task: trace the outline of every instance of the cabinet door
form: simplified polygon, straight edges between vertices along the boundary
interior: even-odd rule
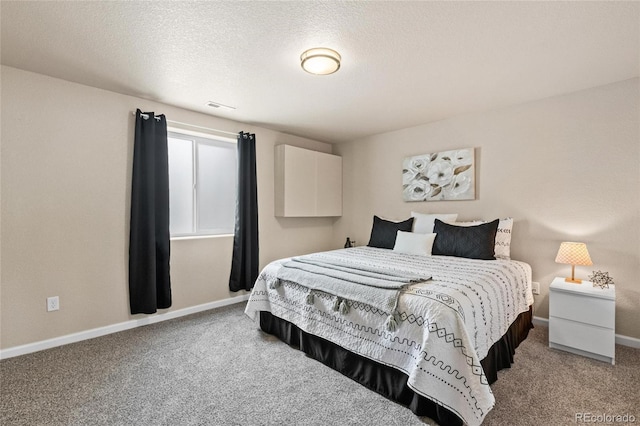
[[[342,216],[342,157],[287,145],[277,145],[275,152],[275,215],[280,217]]]
[[[342,216],[342,158],[338,156],[322,153],[317,153],[316,160],[316,190],[317,194],[316,207],[316,216]]]
[[[276,169],[282,173],[280,188],[276,182],[276,191],[281,190],[281,194],[276,193],[276,215],[281,216],[295,217],[314,216],[316,207],[316,167],[315,152],[308,150],[286,145],[281,145],[277,147],[276,160]]]

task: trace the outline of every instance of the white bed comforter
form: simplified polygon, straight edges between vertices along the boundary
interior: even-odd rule
[[[402,291],[398,303],[398,328],[391,333],[383,326],[388,314],[364,304],[348,300],[349,309],[346,314],[332,310],[335,296],[316,292],[312,304],[307,303],[308,290],[304,283],[280,282],[278,286],[270,286],[285,259],[273,262],[266,266],[258,277],[245,311],[254,320],[258,320],[258,312],[265,311],[294,324],[304,331],[335,343],[350,351],[398,369],[409,377],[408,384],[413,391],[445,407],[456,414],[468,425],[478,425],[496,403],[480,363],[492,345],[502,337],[519,314],[528,310],[533,301],[531,290],[531,267],[526,263],[510,260],[485,261],[443,256],[425,256],[401,254],[390,250],[367,247],[358,247],[324,252],[327,259],[341,259],[353,265],[383,265],[393,271],[415,275],[428,274],[433,280],[411,285]]]

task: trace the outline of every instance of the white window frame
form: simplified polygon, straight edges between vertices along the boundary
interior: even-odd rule
[[[207,141],[229,143],[237,146],[237,140],[231,138],[200,132],[193,131],[175,127],[167,127],[168,137],[176,139],[182,139],[192,143],[192,161],[193,167],[192,184],[192,214],[193,232],[189,233],[170,233],[170,239],[184,239],[199,238],[218,237],[233,236],[235,232],[216,233],[209,230],[198,230],[198,201],[197,197],[198,173],[198,144],[207,144]]]

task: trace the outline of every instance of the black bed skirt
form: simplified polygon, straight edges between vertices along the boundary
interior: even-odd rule
[[[277,337],[284,342],[372,390],[394,401],[407,407],[418,416],[427,416],[442,425],[463,425],[462,420],[449,410],[413,392],[407,384],[408,376],[398,370],[353,353],[325,339],[306,333],[293,324],[274,316],[269,312],[261,311],[260,316],[260,326],[262,330]],[[532,321],[532,308],[530,310],[519,315],[502,338],[491,347],[487,355],[481,362],[488,381],[493,384],[497,379],[497,371],[511,366],[516,347],[527,337],[529,330],[533,328]]]

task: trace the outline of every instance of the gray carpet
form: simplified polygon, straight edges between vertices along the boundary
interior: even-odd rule
[[[19,357],[0,361],[0,425],[300,425],[357,424],[412,425],[434,424],[430,419],[417,417],[407,409],[372,392],[260,331],[243,313],[244,303]],[[485,420],[485,425],[558,425],[574,423],[575,413],[634,415],[640,423],[638,391],[640,383],[640,350],[617,345],[617,362],[615,366],[547,348],[547,328],[537,326],[518,350],[513,368],[500,372],[498,380],[492,387],[498,403]]]

